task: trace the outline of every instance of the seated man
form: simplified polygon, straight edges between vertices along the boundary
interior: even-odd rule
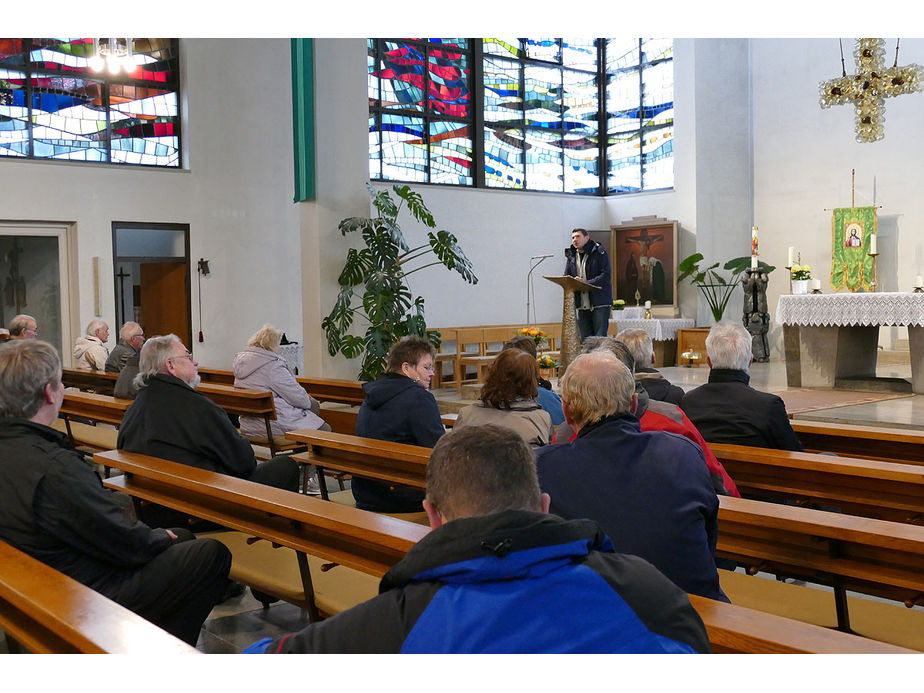
[[[8,325],[10,335],[12,340],[21,340],[37,338],[38,332],[37,327],[37,323],[34,317],[24,314],[15,315]]]
[[[104,345],[109,341],[109,329],[107,323],[101,320],[95,319],[88,324],[85,335],[77,338],[73,352],[75,368],[79,370],[92,370],[103,371],[109,356],[108,348]]]
[[[536,398],[542,409],[550,415],[552,426],[558,426],[564,422],[564,418],[559,395],[552,391],[550,382],[540,377],[537,397]],[[520,335],[511,339],[504,345],[503,349],[518,349],[530,354],[533,358],[537,358],[537,350],[535,341],[529,337]]]
[[[708,442],[732,444],[796,451],[804,451],[803,446],[791,426],[782,399],[775,395],[759,391],[749,386],[749,366],[752,361],[752,337],[741,323],[718,323],[712,327],[706,340],[707,361],[711,369],[706,383],[685,393],[680,406]]]
[[[697,429],[678,406],[667,402],[650,399],[646,391],[636,378],[635,391],[638,397],[638,404],[634,415],[639,420],[642,431],[664,431],[681,435],[693,441],[702,451],[712,479],[713,487],[718,495],[728,495],[740,497],[738,489],[720,461],[715,456]],[[582,352],[587,353],[601,349],[613,353],[632,373],[635,361],[627,346],[615,338],[608,337],[590,337],[583,343]],[[576,432],[566,423],[557,428],[553,442],[570,442],[576,438]]]
[[[267,638],[252,645],[246,652],[287,653],[512,653],[564,652],[587,653],[655,653],[710,652],[703,623],[686,595],[644,560],[617,552],[596,523],[586,520],[566,521],[548,514],[549,497],[540,493],[531,449],[516,432],[492,425],[460,429],[444,435],[435,446],[428,465],[425,507],[433,530],[382,578],[379,596],[299,632],[276,639]]]
[[[629,329],[618,332],[616,339],[626,345],[634,359],[634,370],[636,381],[641,384],[652,400],[665,401],[679,406],[684,393],[683,389],[671,383],[657,370],[653,366],[655,361],[652,341],[646,330],[636,329]]]
[[[600,350],[578,356],[569,366],[561,382],[563,407],[567,423],[577,431],[577,438],[569,443],[547,446],[536,451],[538,473],[541,489],[552,496],[551,512],[565,518],[589,518],[598,522],[618,550],[645,558],[685,591],[710,598],[728,601],[720,587],[715,562],[719,504],[701,448],[685,437],[660,431],[642,431],[635,415],[638,398],[632,373],[611,353]]]
[[[110,372],[121,372],[131,356],[139,357],[144,341],[144,331],[138,323],[129,321],[122,326],[119,333],[119,342],[110,354],[105,364],[105,371]]]
[[[281,455],[257,465],[251,443],[236,430],[223,409],[194,389],[199,385],[198,364],[179,339],[173,334],[150,338],[142,347],[137,382],[139,390],[134,401],[125,413],[117,438],[117,448],[148,455],[293,491],[298,487],[298,464],[287,456]]]
[[[56,418],[64,395],[60,361],[54,347],[42,341],[27,340],[6,344],[0,353],[0,539],[117,602],[194,646],[204,620],[225,591],[232,556],[224,545],[212,539],[197,540],[187,529],[155,529],[130,519],[82,458],[68,448],[63,435],[50,427]]]

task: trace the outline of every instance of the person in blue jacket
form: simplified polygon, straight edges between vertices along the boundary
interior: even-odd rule
[[[458,429],[439,439],[428,464],[425,508],[433,530],[382,578],[379,596],[335,616],[278,639],[266,638],[245,649],[247,653],[705,653],[711,650],[703,623],[686,594],[650,564],[635,556],[619,554],[597,524],[585,519],[568,521],[548,514],[549,496],[540,493],[532,451],[516,432],[494,425]]]
[[[434,371],[434,349],[427,340],[414,336],[406,336],[391,347],[386,360],[386,371],[374,381],[363,384],[365,398],[358,413],[355,431],[357,436],[432,448],[445,431],[435,398],[428,390]],[[391,485],[387,483],[354,476],[351,482],[352,493],[358,508],[378,512],[397,513],[422,512],[423,493],[417,489]]]
[[[611,269],[609,257],[603,245],[589,238],[588,232],[584,229],[579,228],[572,231],[572,245],[565,250],[566,262],[564,274],[582,279],[600,290],[575,292],[575,304],[577,311],[578,327],[581,341],[591,335],[606,336],[612,307]]]

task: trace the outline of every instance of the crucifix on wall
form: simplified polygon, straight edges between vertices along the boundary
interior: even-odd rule
[[[861,142],[872,142],[884,138],[884,98],[923,91],[922,78],[924,71],[920,65],[912,64],[901,67],[897,65],[899,44],[897,39],[894,65],[888,68],[884,64],[884,40],[876,38],[859,38],[854,53],[857,74],[847,76],[844,64],[843,51],[841,51],[842,77],[820,83],[820,104],[822,108],[849,103],[853,103],[856,110],[856,141]]]

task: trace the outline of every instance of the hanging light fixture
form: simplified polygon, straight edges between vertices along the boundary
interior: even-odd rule
[[[111,74],[117,74],[123,69],[128,73],[133,72],[137,65],[136,56],[134,55],[132,38],[94,38],[94,54],[87,62],[92,71],[99,72],[107,68]]]

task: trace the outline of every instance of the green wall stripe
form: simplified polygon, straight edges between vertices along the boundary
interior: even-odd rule
[[[313,66],[312,38],[292,38],[291,43],[292,69],[293,135],[295,202],[314,199],[315,195],[315,160]]]

